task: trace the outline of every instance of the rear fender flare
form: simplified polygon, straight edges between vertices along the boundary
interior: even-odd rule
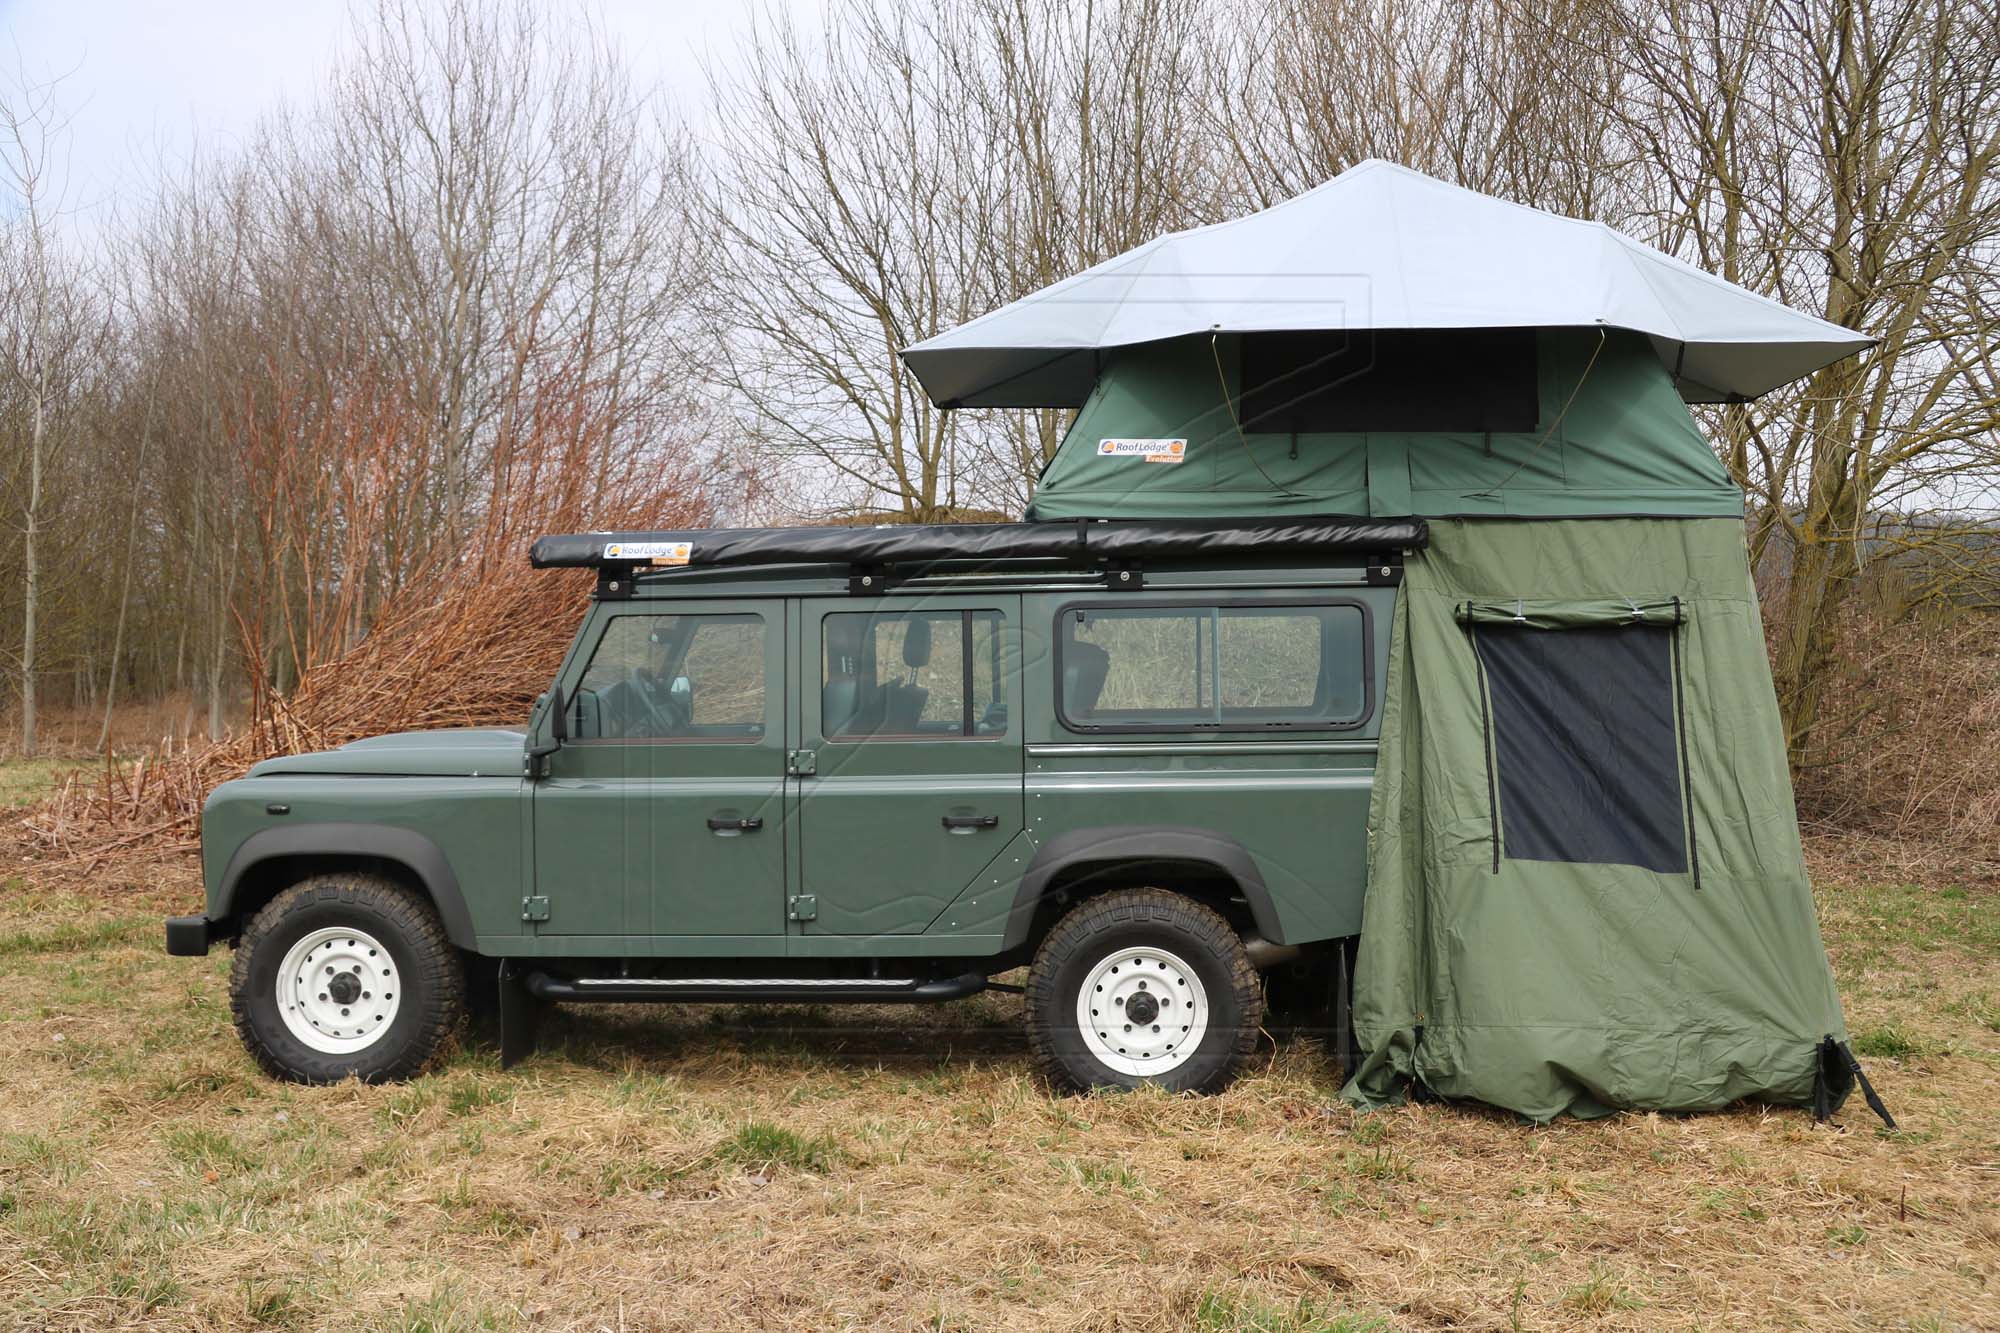
[[[1247,849],[1237,839],[1208,829],[1167,825],[1118,825],[1076,830],[1042,842],[1020,881],[1008,918],[1003,950],[1026,945],[1037,908],[1061,872],[1088,865],[1139,862],[1182,862],[1208,865],[1235,882],[1247,902],[1258,934],[1275,943],[1283,942],[1278,916],[1261,872]]]
[[[472,919],[454,871],[442,850],[429,837],[408,829],[371,824],[343,822],[313,822],[261,830],[245,840],[232,855],[220,878],[212,919],[224,919],[239,915],[238,897],[245,879],[256,866],[281,857],[308,856],[332,859],[370,858],[393,862],[407,869],[417,880],[437,910],[450,942],[463,950],[476,948]]]

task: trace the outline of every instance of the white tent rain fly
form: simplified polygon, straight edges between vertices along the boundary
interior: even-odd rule
[[[1392,163],[1372,159],[1289,201],[1244,218],[1162,237],[904,351],[906,363],[939,406],[996,407],[1080,406],[1096,383],[1100,351],[1198,333],[1347,329],[1620,328],[1646,334],[1686,402],[1750,400],[1871,344],[1862,334],[1787,308],[1596,223],[1568,218],[1468,191]]]

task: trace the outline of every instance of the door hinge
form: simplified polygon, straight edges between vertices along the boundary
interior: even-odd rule
[[[811,776],[816,774],[816,752],[811,749],[798,749],[788,752],[787,771],[790,776]]]
[[[526,922],[544,922],[550,919],[550,900],[544,896],[531,896],[523,899],[521,919]]]
[[[817,919],[816,896],[808,894],[790,896],[788,918],[793,921],[805,922]]]

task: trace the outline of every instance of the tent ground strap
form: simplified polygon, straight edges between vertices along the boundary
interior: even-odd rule
[[[1867,1105],[1883,1122],[1886,1128],[1893,1131],[1897,1128],[1895,1121],[1872,1085],[1863,1068],[1847,1043],[1842,1042],[1837,1048],[1860,1087]]]
[[[1870,1081],[1848,1043],[1839,1041],[1831,1034],[1826,1034],[1817,1047],[1813,1098],[1815,1121],[1828,1122],[1833,1112],[1832,1077],[1837,1070],[1843,1069],[1852,1076],[1870,1110],[1882,1120],[1886,1128],[1894,1132],[1896,1123]]]

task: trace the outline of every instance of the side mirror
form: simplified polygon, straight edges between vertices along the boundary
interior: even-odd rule
[[[546,696],[550,710],[550,741],[542,744],[530,746],[525,753],[528,774],[531,778],[541,776],[542,761],[561,748],[568,738],[565,695],[559,685]]]

